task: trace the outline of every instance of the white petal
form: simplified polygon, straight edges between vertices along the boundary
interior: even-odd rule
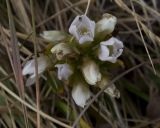
[[[38,57],[37,61],[38,63],[38,74],[40,74],[45,71],[45,70],[48,66],[49,64],[48,57],[44,56],[40,56],[42,57]]]
[[[99,70],[99,68],[94,61],[90,60],[84,60],[84,62],[81,69],[82,69],[82,72],[87,83],[91,85],[96,85],[97,82],[101,80],[101,74]]]
[[[42,32],[44,33],[40,34],[44,39],[51,41],[60,41],[65,39],[66,37],[66,36],[63,32],[55,30],[51,30],[49,31],[44,31]]]
[[[101,33],[102,32],[106,34],[108,34],[112,33],[114,29],[117,22],[117,18],[114,16],[110,14],[106,13],[107,14],[104,14],[102,19],[96,23],[96,33]]]
[[[91,31],[93,38],[95,35],[95,26],[96,26],[94,21],[91,21],[90,24]]]
[[[114,37],[112,37],[106,41],[101,42],[101,44],[108,46],[106,45],[112,45],[116,44],[118,48],[119,47],[123,47],[123,42],[118,39]]]
[[[98,56],[101,61],[108,61],[114,63],[116,62],[118,57],[122,54],[123,50],[123,42],[122,42],[116,38],[114,37],[110,38],[109,40],[101,42],[100,45],[99,53]],[[113,47],[113,51],[110,51],[108,47],[108,46],[112,46]],[[108,52],[107,50],[108,48]],[[109,52],[109,56],[108,54]],[[107,48],[104,48],[105,47]]]
[[[54,66],[58,68],[58,79],[61,80],[68,80],[69,78],[73,73],[73,71],[70,65],[68,64],[57,64]]]
[[[34,73],[34,69],[35,63],[34,64],[35,61],[33,59],[29,61],[25,64],[23,69],[22,72],[23,75],[32,74]]]
[[[76,16],[76,17],[71,24],[69,28],[69,33],[71,33],[78,41],[79,39],[79,34],[77,32],[77,27],[76,27],[79,21],[79,17],[81,16]]]
[[[86,42],[90,42],[93,41],[95,29],[95,22],[91,20],[85,15],[80,15],[82,16],[78,16],[74,19],[69,28],[69,32],[78,40],[80,44],[82,44]]]
[[[117,59],[116,57],[108,57],[108,59],[107,57],[105,61],[111,62],[112,63],[116,63]]]
[[[65,43],[60,43],[56,45],[51,49],[52,54],[53,53],[57,55],[56,56],[58,60],[62,60],[64,56],[65,56],[73,52],[73,51],[69,45]]]
[[[29,61],[25,64],[25,65],[22,71],[22,74],[25,75],[29,74],[30,75],[26,82],[26,86],[30,86],[34,84],[35,82],[35,60],[33,59]],[[41,56],[37,58],[38,66],[38,75],[39,75],[43,72],[44,72],[47,67],[49,64],[48,57],[46,56]]]
[[[79,43],[82,44],[85,42],[89,42],[93,41],[93,38],[89,36],[83,36],[79,39]]]
[[[100,47],[99,51],[98,56],[101,61],[104,61],[108,58],[109,54],[109,50],[106,46],[102,45],[100,45]]]
[[[86,15],[82,15],[82,22],[85,23],[86,23],[86,25],[90,31],[92,35],[90,35],[94,37],[95,29],[95,22],[89,19]]]
[[[83,83],[78,83],[75,85],[74,86],[72,90],[72,96],[75,102],[78,106],[83,107],[85,106],[88,99],[90,98],[91,94],[91,93],[88,87],[86,87],[88,86],[83,84]]]

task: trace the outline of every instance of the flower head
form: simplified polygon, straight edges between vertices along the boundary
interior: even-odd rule
[[[35,80],[35,75],[36,77],[35,70],[35,59],[33,59],[29,61],[25,64],[23,69],[22,72],[23,75],[30,75],[28,79],[27,78],[26,86],[30,86],[30,85],[34,84]],[[38,73],[39,75],[44,72],[48,65],[49,65],[47,56],[41,56],[37,58],[38,66]]]
[[[79,42],[80,44],[84,44],[85,42],[89,42],[93,41],[95,29],[95,22],[91,20],[85,15],[80,15],[82,16],[77,16],[73,21],[70,26],[69,31]]]
[[[108,61],[114,63],[115,63],[118,57],[122,54],[123,50],[123,42],[122,42],[116,38],[114,37],[110,38],[109,40],[101,42],[100,45],[98,56],[101,61]]]
[[[56,45],[51,49],[52,54],[53,53],[57,55],[56,56],[58,60],[62,60],[64,56],[65,56],[73,52],[73,51],[69,45],[65,43],[60,43]]]
[[[112,33],[114,29],[117,22],[117,18],[114,16],[110,14],[106,13],[107,14],[104,14],[102,19],[96,23],[96,33],[101,33],[108,34]]]
[[[68,80],[69,78],[73,73],[73,71],[70,65],[68,64],[57,64],[54,66],[58,68],[58,79],[61,80]]]
[[[101,80],[101,74],[99,70],[99,68],[94,61],[87,59],[89,60],[85,59],[81,68],[82,70],[82,72],[87,83],[91,85],[96,85],[97,82]]]
[[[85,83],[79,82],[75,84],[72,90],[72,96],[75,102],[78,106],[83,107],[85,106],[88,99],[90,98],[91,94],[90,90],[89,89]]]

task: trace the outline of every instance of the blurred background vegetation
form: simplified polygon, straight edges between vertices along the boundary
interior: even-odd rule
[[[80,119],[79,124],[74,122],[79,116],[83,109],[80,108],[74,104],[68,87],[63,86],[63,84],[55,78],[55,72],[49,69],[44,73],[44,79],[39,79],[39,103],[41,111],[37,111],[36,106],[37,99],[36,93],[37,89],[34,85],[30,87],[25,87],[21,73],[21,68],[20,61],[22,65],[34,55],[34,38],[36,41],[38,54],[43,52],[52,42],[48,42],[40,37],[39,34],[46,30],[59,30],[68,32],[69,25],[75,16],[83,14],[86,9],[88,0],[15,0],[0,0],[0,128],[33,128],[37,127],[37,113],[40,114],[40,118],[41,128],[52,128],[71,127],[74,123],[76,127],[85,128],[160,128],[160,95],[159,91],[160,85],[160,67],[159,62],[160,52],[160,15],[159,11],[160,1],[156,0],[91,0],[87,16],[88,15],[92,20],[98,21],[104,13],[109,13],[117,17],[118,23],[114,32],[113,33],[114,36],[118,36],[124,43],[125,48],[123,54],[120,58],[121,60],[121,64],[109,69],[111,78],[113,79],[129,69],[139,64],[143,64],[137,68],[115,81],[116,87],[120,90],[121,96],[119,99],[111,99],[108,95],[103,93],[92,103]],[[98,93],[99,89],[92,89],[95,95]]]

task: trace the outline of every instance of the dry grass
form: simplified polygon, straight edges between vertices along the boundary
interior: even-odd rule
[[[151,128],[149,127],[159,128],[160,110],[160,105],[159,103],[160,95],[159,91],[160,87],[160,68],[159,64],[160,50],[160,17],[159,8],[160,2],[157,0],[91,0],[87,7],[88,0],[83,0],[79,1],[73,0],[40,0],[34,1],[30,0],[1,0],[0,5],[0,91],[0,127],[9,128],[35,128],[57,128],[62,127],[69,128],[73,127],[92,128],[120,128]],[[110,84],[114,81],[121,93],[121,99],[113,99],[103,93],[103,90],[93,90],[95,95],[89,103],[83,110],[75,105],[71,97],[69,87],[64,87],[55,77],[55,73],[52,69],[47,69],[44,74],[44,78],[47,77],[47,81],[44,79],[37,80],[35,86],[27,87],[23,86],[25,82],[21,72],[23,64],[33,56],[35,56],[35,61],[39,54],[44,52],[48,48],[50,44],[55,45],[55,43],[43,39],[38,35],[45,30],[59,30],[68,32],[68,28],[75,15],[87,13],[88,16],[97,21],[101,18],[102,14],[107,12],[115,15],[118,19],[118,23],[115,32],[112,34],[119,37],[124,42],[125,48],[124,52],[121,58],[121,65],[115,65],[115,67],[110,69],[112,80]]]

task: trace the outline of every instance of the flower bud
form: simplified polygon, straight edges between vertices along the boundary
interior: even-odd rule
[[[80,43],[78,44],[83,44],[87,42],[92,42],[94,38],[95,26],[95,22],[91,20],[85,15],[80,15],[82,16],[77,16],[73,21],[70,26],[69,31],[77,40]]]
[[[99,70],[99,68],[94,61],[85,59],[84,61],[81,69],[85,79],[88,84],[92,85],[96,85],[97,82],[101,80],[101,74]]]
[[[65,39],[66,37],[65,33],[64,33],[60,31],[55,30],[52,30],[48,31],[43,31],[42,35],[41,33],[40,36],[49,41],[54,41],[52,42],[56,41],[60,41]]]
[[[72,97],[77,105],[81,107],[84,107],[85,106],[88,99],[90,98],[91,94],[91,93],[88,87],[85,83],[79,82],[75,84],[72,90]]]
[[[67,55],[73,52],[73,51],[69,45],[65,43],[60,43],[56,45],[51,49],[51,52],[55,54],[57,59],[60,60],[61,60]]]
[[[103,91],[112,97],[115,98],[119,98],[120,97],[120,93],[118,89],[116,88],[115,84],[110,85],[107,89],[106,89]],[[102,88],[105,86],[108,86],[106,85],[110,82],[109,81],[106,77],[102,77],[102,79],[98,84],[99,87]]]
[[[98,33],[102,33],[106,35],[112,33],[114,30],[115,26],[117,22],[117,18],[114,16],[110,14],[106,13],[107,14],[104,14],[102,19],[96,23],[96,35]]]

